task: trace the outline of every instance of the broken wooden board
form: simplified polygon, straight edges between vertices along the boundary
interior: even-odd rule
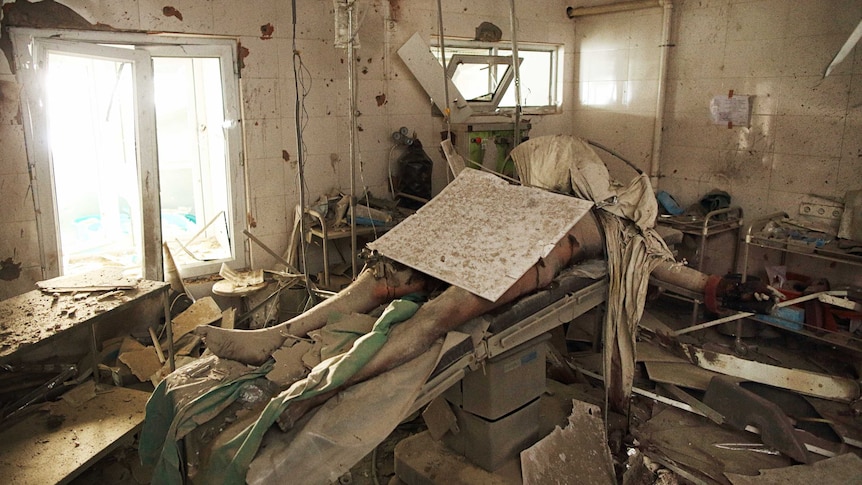
[[[52,416],[44,412],[34,413],[0,431],[0,476],[5,484],[12,485],[66,483],[107,454],[120,442],[126,438],[130,439],[143,422],[145,406],[150,393],[125,388],[111,387],[109,392],[101,392],[76,407],[63,400],[47,405]]]
[[[491,301],[496,301],[522,276],[542,258],[548,255],[555,245],[593,207],[591,202],[534,188],[511,185],[493,175],[466,169],[437,196],[413,215],[367,246],[385,256]]]
[[[173,339],[175,343],[183,336],[191,332],[198,326],[211,324],[219,320],[222,316],[222,312],[212,297],[204,297],[196,301],[188,308],[172,319],[173,327]]]
[[[675,331],[660,319],[648,311],[644,311],[638,326],[659,335],[673,335]]]
[[[434,440],[439,440],[450,430],[454,433],[458,433],[460,430],[457,424],[457,419],[449,404],[444,397],[439,396],[430,402],[422,413],[422,417],[428,428],[428,430]]]
[[[131,371],[141,382],[148,382],[152,376],[161,369],[163,364],[159,360],[154,347],[146,347],[141,349],[127,351],[119,354],[118,360],[127,366]]]
[[[859,384],[853,380],[834,376],[796,369],[786,368],[743,359],[732,355],[704,350],[691,345],[683,344],[682,347],[692,362],[702,368],[723,374],[794,391],[805,395],[839,401],[848,402],[858,398],[860,394]]]
[[[614,485],[616,481],[612,458],[609,450],[600,408],[585,402],[573,401],[573,410],[566,428],[557,427],[547,436],[520,454],[523,480],[524,485],[555,483],[586,483],[599,485],[604,484]]]
[[[808,465],[798,465],[775,469],[761,470],[760,476],[749,476],[727,473],[726,475],[733,485],[807,485],[811,484],[826,485],[845,485],[859,483],[862,478],[862,459],[850,452],[836,457],[824,460]]]
[[[708,386],[711,379],[715,376],[720,376],[720,374],[703,369],[687,362],[674,362],[646,361],[644,364],[650,379],[656,382],[670,384],[692,389],[705,390]]]
[[[670,351],[661,346],[645,340],[638,340],[636,348],[636,362],[659,362],[680,363],[684,363],[690,366],[691,364],[685,359],[674,354]]]

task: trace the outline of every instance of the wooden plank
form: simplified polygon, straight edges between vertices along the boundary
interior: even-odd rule
[[[130,436],[139,429],[144,420],[145,408],[149,393],[131,389],[110,387],[108,392],[97,393],[94,398],[75,407],[63,400],[47,405],[52,411],[34,413],[0,431],[0,475],[6,485],[66,483],[107,454],[123,439]]]
[[[465,170],[435,198],[410,217],[368,246],[387,257],[466,290],[490,301],[495,301],[535,264],[552,250],[554,246],[592,207],[592,202],[534,188],[511,185],[495,176],[474,170]]]
[[[657,344],[645,340],[637,341],[636,352],[636,362],[668,362],[685,363],[690,365],[689,362],[681,357],[677,356],[670,351]]]
[[[683,348],[693,362],[700,367],[712,371],[752,381],[794,391],[805,395],[846,402],[859,398],[860,394],[860,388],[858,383],[850,379],[807,371],[776,366],[743,359],[731,355],[708,351],[689,345],[683,344]]]
[[[657,382],[675,385],[693,389],[705,390],[713,376],[721,375],[701,368],[686,362],[670,362],[644,361],[650,379]]]
[[[172,319],[173,329],[173,339],[175,343],[183,336],[193,331],[197,326],[204,325],[208,325],[217,321],[222,317],[222,312],[212,297],[207,296],[199,299],[193,303],[190,307]]]

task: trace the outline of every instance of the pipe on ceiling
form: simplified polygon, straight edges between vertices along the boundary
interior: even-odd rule
[[[660,0],[631,0],[612,4],[587,7],[567,7],[566,13],[569,18],[573,18],[592,15],[620,12],[641,9],[657,7],[662,6],[663,2]]]

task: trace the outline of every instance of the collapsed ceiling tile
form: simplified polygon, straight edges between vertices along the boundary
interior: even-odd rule
[[[534,188],[511,185],[495,176],[473,170],[466,170],[436,197],[414,214],[369,246],[387,257],[492,301],[496,301],[522,276],[554,247],[564,236],[592,207],[591,202]]]

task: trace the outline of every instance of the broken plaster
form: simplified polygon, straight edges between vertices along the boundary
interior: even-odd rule
[[[272,38],[274,31],[274,26],[270,23],[264,24],[266,25],[261,25],[260,29],[261,33],[260,40],[268,40]]]
[[[162,11],[164,16],[169,17],[176,17],[179,21],[183,21],[183,15],[179,10],[172,6],[165,6]]]
[[[12,256],[4,260],[0,261],[0,280],[8,281],[12,281],[18,279],[21,274],[21,269],[22,263],[13,261]]]

